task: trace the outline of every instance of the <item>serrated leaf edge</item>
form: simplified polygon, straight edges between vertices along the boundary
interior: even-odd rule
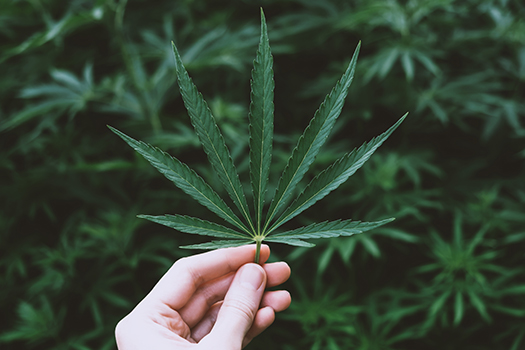
[[[287,200],[292,191],[305,174],[320,149],[326,140],[336,120],[340,114],[350,86],[353,80],[358,55],[360,50],[361,42],[359,42],[357,46],[347,69],[341,78],[324,100],[300,138],[290,157],[277,185],[274,197],[268,211],[263,232],[265,232],[271,222]],[[303,145],[307,136],[312,136],[312,140],[308,146],[294,172],[282,190],[281,188],[281,181],[286,178],[289,170]],[[324,118],[315,135],[308,135],[316,123]],[[324,138],[317,140],[322,131],[324,135]],[[331,105],[329,110],[325,110],[327,105]],[[310,151],[314,145],[316,146],[311,154]],[[305,166],[302,164],[308,159]],[[335,110],[334,114],[330,113]]]
[[[191,174],[190,177],[194,177],[193,181],[198,182],[211,193],[215,200],[213,200],[207,195],[198,189],[195,184],[191,182],[179,173],[169,167],[168,163],[160,162],[182,180],[205,200],[200,200],[195,196],[187,191],[174,181],[168,178],[171,181],[178,187],[193,198],[223,219],[235,226],[251,235],[249,230],[210,186],[192,169],[185,164],[181,162],[176,158],[158,148],[148,144],[142,141],[136,140],[116,129],[108,125],[109,129],[123,139],[130,146],[136,151],[142,155],[151,163],[142,153],[138,146],[142,146],[151,151],[157,152],[170,159],[173,161],[184,170]],[[167,177],[165,173],[160,172],[165,176]],[[159,169],[154,166],[157,170]]]
[[[252,72],[251,87],[251,100],[249,117],[250,149],[249,157],[250,169],[250,174],[254,203],[255,219],[255,223],[257,234],[261,234],[262,214],[272,154],[273,124],[273,98],[274,84],[272,67],[273,63],[269,42],[265,17],[261,7],[261,32],[259,45],[256,55]],[[256,138],[260,139],[260,146],[256,144],[257,140]],[[256,117],[261,117],[258,123]],[[255,125],[260,126],[260,131]]]
[[[159,216],[145,215],[138,215],[137,217],[151,221],[161,225],[175,229],[185,233],[202,235],[206,236],[239,239],[246,239],[251,237],[242,234],[227,227],[208,221],[193,217],[182,215],[173,215],[168,214]]]
[[[172,46],[175,59],[175,65],[181,94],[192,124],[202,144],[210,162],[233,202],[241,212],[246,221],[250,226],[253,232],[255,232],[242,186],[236,169],[223,137],[216,123],[206,102],[188,74],[184,66],[179,53],[173,41]],[[201,120],[194,111],[193,104],[197,107],[203,108],[205,112],[203,117],[206,118]],[[188,95],[193,94],[196,100],[192,102]],[[222,149],[222,153],[218,151],[216,143]],[[206,121],[209,128],[203,127]],[[209,134],[211,129],[214,137]],[[202,127],[203,132],[199,131]],[[218,162],[220,166],[215,163]]]
[[[386,131],[380,135],[375,137],[368,142],[366,142],[356,149],[337,160],[331,165],[316,176],[311,181],[293,202],[276,221],[267,232],[268,235],[274,230],[312,206],[318,201],[322,199],[344,182],[360,168],[372,155],[388,138],[404,120],[408,113],[406,113],[392,126]],[[359,159],[355,159],[351,164],[346,166],[339,172],[337,176],[325,184],[312,195],[308,198],[302,200],[302,196],[317,185],[318,181],[322,181],[324,176],[330,176],[330,171],[334,169],[348,159],[352,160],[353,155],[357,156],[361,152],[366,151]],[[329,190],[325,193],[321,193],[327,189]],[[353,166],[358,163],[358,168]],[[334,187],[330,188],[334,183]],[[319,198],[315,198],[320,194]],[[371,149],[367,150],[368,146]]]

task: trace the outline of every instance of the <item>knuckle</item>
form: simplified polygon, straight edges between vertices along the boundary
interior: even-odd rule
[[[247,323],[251,324],[254,320],[257,307],[253,303],[246,299],[242,298],[240,298],[233,300],[225,300],[225,301],[222,307],[227,309],[229,313],[235,314],[237,316],[243,319]]]
[[[210,307],[220,300],[220,296],[218,291],[215,288],[208,286],[204,287],[202,287],[198,289],[196,294],[200,295],[200,296],[205,303]]]
[[[192,282],[196,289],[202,282],[202,275],[196,271],[191,262],[191,257],[185,257],[178,260],[173,264],[172,269],[176,271],[178,275],[183,276],[187,276],[188,280]]]

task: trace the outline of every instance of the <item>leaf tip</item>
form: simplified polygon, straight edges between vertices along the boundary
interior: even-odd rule
[[[405,120],[409,113],[410,112],[406,112],[395,124],[396,128]]]
[[[109,129],[111,131],[122,138],[124,138],[123,136],[124,134],[117,129],[109,125],[106,125]]]
[[[357,45],[355,49],[354,56],[358,56],[356,55],[359,54],[361,47],[361,40],[359,40]]]
[[[267,36],[267,31],[266,26],[267,26],[264,12],[262,7],[260,7],[261,17],[261,34],[266,34]]]
[[[180,68],[179,65],[182,65],[182,60],[179,53],[177,48],[173,41],[171,41],[173,51],[176,65],[175,65],[177,72],[178,72]]]

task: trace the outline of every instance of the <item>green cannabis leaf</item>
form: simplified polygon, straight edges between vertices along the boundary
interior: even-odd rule
[[[185,246],[191,249],[213,249],[257,243],[255,262],[259,261],[260,246],[263,241],[306,247],[314,246],[305,239],[326,238],[352,235],[367,231],[392,221],[388,219],[375,222],[363,222],[348,220],[318,223],[286,232],[276,233],[276,229],[308,208],[337,188],[360,168],[403,121],[406,114],[384,133],[342,157],[316,176],[294,200],[290,198],[296,187],[310,167],[323,144],[327,139],[343,107],[344,102],[353,79],[360,46],[359,42],[346,71],[322,103],[296,145],[281,176],[264,220],[263,218],[264,198],[266,193],[271,161],[274,111],[273,96],[274,92],[273,63],[264,14],[261,8],[261,36],[252,72],[251,87],[251,100],[249,118],[250,151],[249,156],[251,186],[254,202],[254,212],[252,217],[237,171],[223,137],[207,104],[187,73],[177,49],[173,43],[176,70],[181,94],[192,124],[215,172],[241,215],[237,215],[199,175],[185,164],[161,150],[143,142],[135,140],[114,128],[110,128],[178,187],[234,227],[230,228],[196,218],[178,215],[155,216],[139,215],[140,217],[186,233],[204,235],[224,239],[207,243]]]

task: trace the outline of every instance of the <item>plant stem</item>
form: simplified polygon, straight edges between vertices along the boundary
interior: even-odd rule
[[[260,252],[262,240],[258,239],[256,241],[256,248],[255,261],[253,261],[257,264],[261,263],[260,262]]]

